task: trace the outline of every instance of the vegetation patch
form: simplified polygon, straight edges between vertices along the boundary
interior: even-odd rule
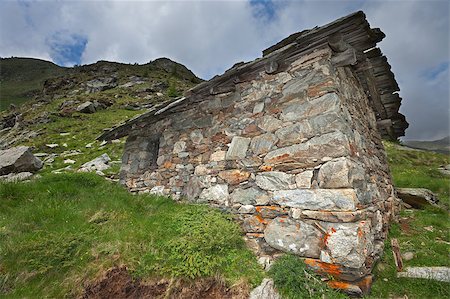
[[[298,257],[287,253],[275,261],[269,272],[269,274],[273,279],[277,289],[284,299],[292,299],[315,298],[319,299],[324,298],[347,298],[347,296],[339,292],[328,287],[321,279],[322,278],[307,268],[304,262]]]
[[[68,174],[50,175],[28,183],[0,183],[0,190],[0,264],[0,294],[4,297],[51,297],[78,296],[82,294],[84,284],[115,266],[126,265],[132,277],[146,279],[167,278],[176,277],[186,279],[213,276],[221,277],[230,285],[240,281],[256,287],[264,275],[253,254],[246,248],[237,225],[221,212],[205,206],[180,204],[166,198],[147,195],[132,195],[121,187],[93,174]]]
[[[450,223],[448,214],[450,191],[450,179],[439,172],[436,168],[450,163],[450,156],[431,152],[400,149],[398,145],[390,142],[385,142],[389,163],[393,178],[396,187],[426,188],[434,191],[440,200],[440,207],[429,207],[423,210],[405,209],[399,214],[399,222],[391,225],[389,237],[385,244],[385,254],[375,269],[376,280],[373,286],[370,298],[386,298],[394,296],[413,298],[450,298],[450,284],[426,279],[397,278],[397,272],[392,253],[390,238],[397,238],[402,253],[411,252],[415,255],[411,260],[404,260],[404,266],[445,266],[450,267],[449,250],[450,246]]]

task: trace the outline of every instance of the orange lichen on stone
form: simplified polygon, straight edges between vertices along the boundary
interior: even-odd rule
[[[255,215],[255,217],[259,222],[263,224],[267,224],[268,223],[267,220],[266,220],[259,215]]]
[[[166,161],[165,163],[164,161],[163,167],[167,169],[172,167],[172,162],[168,161]]]
[[[341,267],[339,265],[326,263],[318,261],[318,260],[306,258],[304,261],[305,263],[306,264],[321,274],[328,274],[337,277],[339,277],[342,273]]]
[[[347,282],[332,280],[328,281],[327,282],[327,283],[331,288],[343,290],[343,291],[350,290],[354,289],[354,285]]]
[[[262,171],[266,172],[271,171],[273,170],[273,166],[267,165],[263,165],[259,167],[259,170]]]
[[[243,171],[236,169],[234,170],[229,170],[223,171],[219,173],[219,177],[226,181],[228,184],[235,185],[247,180],[249,178],[250,174],[249,172]]]

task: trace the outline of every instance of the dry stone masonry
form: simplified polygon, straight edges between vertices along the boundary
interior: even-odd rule
[[[404,133],[407,123],[398,111],[400,100],[396,92],[398,88],[385,58],[375,46],[384,36],[378,29],[371,29],[361,11],[324,26],[295,34],[263,52],[265,56],[252,62],[237,64],[225,73],[195,87],[183,97],[155,107],[148,112],[103,134],[99,139],[109,140],[128,135],[122,162],[121,182],[133,191],[143,191],[166,195],[196,203],[207,203],[235,214],[242,226],[247,242],[260,258],[261,262],[268,266],[274,256],[283,252],[290,252],[304,258],[307,264],[320,273],[335,276],[332,286],[358,293],[367,291],[371,281],[371,269],[382,251],[389,223],[395,215],[398,203],[393,189],[382,141],[382,136],[394,138]]]

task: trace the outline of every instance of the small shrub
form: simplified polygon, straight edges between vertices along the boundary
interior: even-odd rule
[[[276,260],[269,272],[269,274],[273,279],[277,289],[284,299],[319,298],[347,298],[345,295],[328,287],[325,283],[320,280],[320,276],[307,269],[305,263],[299,258],[293,255],[285,255]]]

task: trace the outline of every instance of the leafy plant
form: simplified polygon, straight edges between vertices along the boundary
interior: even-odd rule
[[[268,274],[273,278],[276,287],[284,299],[292,299],[315,298],[319,299],[326,298],[347,298],[345,295],[328,287],[325,283],[321,281],[320,277],[307,268],[304,262],[299,258],[291,254],[286,254],[275,261]]]

